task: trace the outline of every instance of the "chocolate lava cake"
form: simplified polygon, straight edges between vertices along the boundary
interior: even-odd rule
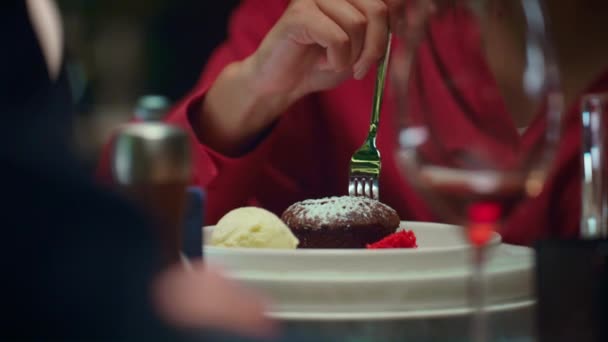
[[[363,197],[344,196],[321,199],[307,200],[293,204],[282,214],[282,219],[289,227],[300,241],[299,248],[365,248],[367,244],[373,243],[395,232],[400,223],[400,218],[394,209],[378,201]]]

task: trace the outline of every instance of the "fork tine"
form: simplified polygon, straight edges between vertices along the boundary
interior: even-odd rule
[[[361,196],[371,198],[377,200],[379,199],[379,191],[377,179],[373,177],[365,176],[355,176],[350,178],[349,185],[349,196]]]
[[[357,189],[356,196],[364,196],[364,185],[359,178],[356,179]]]
[[[376,200],[379,200],[379,187],[376,180],[374,180],[372,184],[372,198]]]

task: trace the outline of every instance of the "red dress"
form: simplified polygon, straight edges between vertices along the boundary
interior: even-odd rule
[[[206,214],[207,224],[212,224],[228,211],[237,207],[249,205],[261,206],[279,214],[297,200],[347,194],[349,159],[354,151],[361,145],[368,131],[375,70],[371,70],[363,81],[349,80],[335,89],[307,96],[291,107],[278,121],[270,133],[254,150],[239,158],[229,158],[214,151],[197,140],[190,124],[189,115],[200,102],[222,69],[231,62],[243,59],[253,53],[265,35],[284,12],[289,0],[244,0],[232,16],[229,31],[229,39],[220,46],[210,60],[197,86],[170,114],[168,121],[180,125],[191,133],[194,148],[195,172],[192,181],[207,190]],[[574,237],[578,231],[580,211],[580,165],[579,161],[580,133],[577,105],[567,111],[567,122],[552,174],[541,196],[526,201],[506,222],[504,238],[508,243],[531,244],[537,239],[549,236]],[[467,139],[497,139],[503,143],[517,139],[519,145],[533,144],[541,135],[544,120],[540,118],[520,137],[505,108],[482,125],[472,123],[473,117],[457,107],[466,106],[470,109],[483,104],[475,95],[475,88],[464,89],[456,102],[453,92],[447,91],[441,73],[451,68],[477,65],[474,56],[465,60],[452,60],[449,48],[453,41],[446,39],[439,41],[435,53],[421,54],[415,72],[420,95],[419,100],[436,107],[450,108],[451,115],[440,119],[443,124],[441,134],[453,137],[452,141],[466,145]],[[396,145],[394,107],[390,89],[383,107],[378,137],[378,146],[383,155],[383,167],[380,182],[381,200],[397,210],[403,220],[441,221],[408,182],[397,165],[394,157]],[[604,77],[592,89],[596,91],[608,88],[608,77]],[[425,94],[433,94],[432,99],[425,98]]]

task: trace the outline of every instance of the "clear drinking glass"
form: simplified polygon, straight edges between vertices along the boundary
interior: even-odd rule
[[[601,94],[589,94],[583,97],[581,108],[582,140],[582,194],[581,237],[585,239],[603,239],[608,238],[608,222],[606,221],[608,212],[607,192],[606,191],[607,181],[605,174],[608,170],[606,166],[606,134],[604,128],[604,116],[608,108],[608,93]]]
[[[486,341],[488,336],[484,308],[483,268],[485,261],[485,247],[494,231],[500,231],[501,222],[527,197],[538,195],[541,191],[559,139],[563,102],[556,64],[549,40],[544,12],[540,0],[413,0],[408,2],[401,27],[396,32],[400,37],[392,62],[392,79],[396,88],[396,98],[399,102],[397,159],[407,180],[416,185],[443,219],[463,225],[473,250],[470,300],[473,311],[472,341]]]

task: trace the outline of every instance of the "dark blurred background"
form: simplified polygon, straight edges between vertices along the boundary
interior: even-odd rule
[[[102,0],[57,0],[62,13],[69,58],[69,70],[78,111],[76,131],[79,151],[89,167],[93,169],[102,145],[117,126],[131,118],[137,99],[145,94],[159,94],[167,96],[171,101],[178,101],[195,83],[211,52],[226,37],[227,21],[233,8],[238,4],[239,0],[152,0],[124,1]]]

